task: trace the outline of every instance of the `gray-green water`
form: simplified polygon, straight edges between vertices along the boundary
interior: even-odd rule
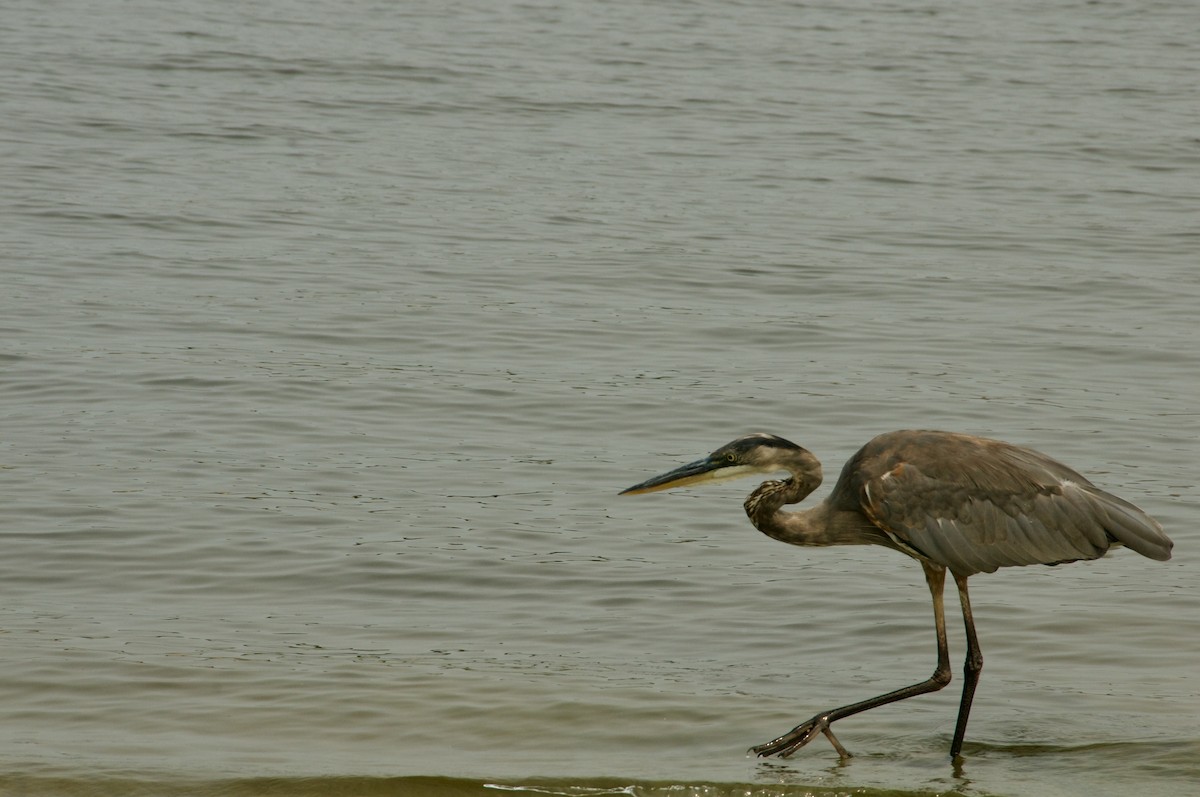
[[[0,535],[0,790],[32,794],[838,794],[1187,795],[1200,777],[1200,569],[1195,560],[1200,229],[1200,14],[1190,2],[836,4],[693,2],[24,2],[7,3],[0,21]],[[890,551],[790,549],[752,531],[739,506],[751,483],[632,499],[616,491],[751,430],[775,431],[814,450],[832,471],[872,434],[912,425],[998,436],[1045,450],[1156,515],[1177,543],[1166,565],[1124,551],[1092,564],[1006,570],[971,580],[986,663],[961,770],[946,760],[957,689],[846,719],[838,736],[857,756],[842,766],[822,739],[789,761],[752,761],[743,752],[819,710],[925,678],[933,667],[932,621],[919,567]],[[952,619],[953,663],[962,658],[959,623]]]

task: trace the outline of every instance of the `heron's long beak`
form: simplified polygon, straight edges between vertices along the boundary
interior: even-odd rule
[[[755,468],[749,466],[729,463],[723,458],[711,456],[687,464],[668,472],[642,482],[622,491],[621,495],[641,494],[704,483],[712,483],[739,478],[758,472]]]

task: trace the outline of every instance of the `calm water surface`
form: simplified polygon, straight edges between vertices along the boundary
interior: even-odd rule
[[[17,0],[0,19],[0,274],[0,790],[29,794],[876,794],[1059,795],[1190,794],[1200,777],[1200,570],[1196,560],[1200,286],[1200,17],[1191,3],[802,3],[632,2],[55,3]],[[925,678],[934,664],[932,625],[920,568],[887,550],[791,550],[752,531],[739,508],[750,483],[631,499],[617,491],[751,430],[775,431],[817,452],[830,472],[874,433],[909,426],[952,428],[1038,446],[1159,517],[1177,543],[1165,565],[1123,551],[1094,563],[1006,570],[971,582],[986,663],[961,769],[947,762],[957,689],[845,720],[838,736],[857,755],[843,766],[822,739],[789,761],[753,761],[743,752],[816,712]],[[952,618],[953,662],[962,658],[960,622]]]

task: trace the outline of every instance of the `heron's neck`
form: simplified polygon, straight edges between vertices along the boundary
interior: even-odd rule
[[[790,544],[805,546],[822,546],[870,543],[874,535],[864,534],[864,527],[870,525],[861,514],[836,510],[827,501],[807,510],[783,511],[782,506],[799,502],[812,493],[822,482],[819,467],[814,471],[794,472],[790,479],[764,482],[745,501],[745,511],[754,526],[769,537]],[[874,527],[870,527],[870,532],[878,532]]]

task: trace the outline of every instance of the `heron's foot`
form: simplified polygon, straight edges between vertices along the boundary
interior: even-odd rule
[[[748,751],[758,757],[778,756],[787,758],[821,734],[825,734],[842,759],[852,757],[836,738],[831,729],[828,714],[820,714],[797,726],[787,733],[766,743],[753,747]]]

